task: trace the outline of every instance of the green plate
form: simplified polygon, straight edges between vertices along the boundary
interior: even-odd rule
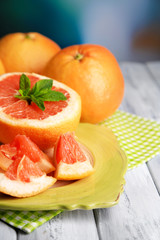
[[[0,209],[23,210],[42,210],[65,209],[69,210],[80,209],[88,209],[103,208],[110,207],[118,203],[120,194],[123,190],[123,185],[125,184],[124,175],[127,169],[127,159],[124,153],[121,149],[112,131],[106,127],[95,125],[81,123],[76,132],[76,134],[81,142],[91,151],[94,157],[94,164],[95,172],[90,176],[81,180],[74,181],[74,182],[48,189],[48,190],[40,194],[33,197],[27,198],[17,198],[11,197],[0,193]]]

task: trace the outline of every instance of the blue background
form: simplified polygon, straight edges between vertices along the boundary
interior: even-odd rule
[[[69,45],[87,43],[93,43],[102,45],[111,50],[118,60],[122,61],[131,60],[146,61],[160,59],[160,0],[78,0],[0,0],[0,35],[1,37],[8,33],[15,32],[27,32],[34,31],[39,32],[49,37],[58,43],[63,48]]]

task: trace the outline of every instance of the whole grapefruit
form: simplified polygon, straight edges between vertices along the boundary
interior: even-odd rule
[[[5,73],[5,69],[3,64],[0,58],[0,75]]]
[[[49,77],[52,77],[57,80],[67,85],[73,89],[78,92],[81,97],[82,103],[82,110],[81,121],[84,122],[96,123],[101,121],[113,114],[120,104],[122,100],[124,93],[124,80],[118,63],[116,59],[110,51],[104,47],[98,45],[88,44],[81,45],[76,45],[65,48],[56,54],[56,56],[52,58],[44,70],[44,74]]]
[[[49,61],[60,49],[60,48],[55,42],[39,33],[33,32],[29,32],[31,33],[12,33],[5,36],[1,38],[0,43],[0,58],[1,58],[6,70],[6,72],[22,72],[20,71],[28,72],[32,72],[41,73],[44,68]]]

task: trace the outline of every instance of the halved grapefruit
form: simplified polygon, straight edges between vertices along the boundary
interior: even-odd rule
[[[54,176],[59,180],[72,180],[81,179],[90,175],[94,172],[93,163],[93,157],[87,148],[78,142],[76,140],[72,133],[67,133],[60,136],[58,141],[57,142],[54,153],[54,163],[56,166],[56,170]]]
[[[49,173],[55,170],[55,168],[52,161],[44,152],[40,150],[38,146],[34,143],[27,137],[24,135],[17,135],[14,139],[10,144],[5,144],[0,146],[0,168],[6,171],[11,164],[16,160],[23,157],[24,155],[28,157],[31,161],[35,162],[36,164],[43,172],[48,173]]]
[[[62,92],[66,96],[67,100],[63,101],[53,102],[44,102],[45,110],[43,111],[34,103],[28,104],[28,102],[14,97],[19,89],[19,83],[20,77],[23,73],[9,73],[0,76],[0,138],[0,142],[7,143],[12,141],[17,134],[26,135],[42,149],[46,149],[52,147],[55,143],[59,135],[60,135],[68,131],[74,131],[78,125],[81,113],[81,102],[80,97],[75,91],[63,84],[54,80],[52,89]],[[41,79],[47,79],[49,78],[36,74],[32,73],[25,73],[29,78],[31,82],[31,87],[38,81]]]

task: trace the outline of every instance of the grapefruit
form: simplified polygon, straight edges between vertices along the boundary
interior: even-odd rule
[[[11,164],[6,172],[0,171],[0,192],[16,197],[27,197],[35,195],[47,189],[51,186],[56,182],[56,179],[48,176],[39,169],[34,162],[24,155],[22,158],[18,158]]]
[[[45,69],[44,73],[46,76],[54,78],[59,81],[67,85],[76,91],[81,96],[82,104],[82,111],[81,120],[82,122],[97,123],[112,115],[119,106],[122,100],[124,93],[124,82],[122,74],[118,63],[113,55],[109,50],[104,47],[98,45],[88,44],[81,45],[76,45],[65,48],[60,51],[50,60]]]
[[[19,88],[19,83],[20,77],[23,73],[8,73],[0,76],[0,138],[0,142],[5,143],[9,143],[19,134],[28,136],[32,141],[42,149],[45,149],[53,147],[59,135],[60,135],[68,131],[74,131],[78,125],[81,113],[81,100],[79,95],[73,90],[67,86],[61,83],[54,80],[52,89],[61,92],[66,96],[67,100],[63,101],[53,102],[44,102],[45,108],[43,112],[33,101],[30,105],[27,101],[16,98],[15,97]],[[37,74],[25,73],[29,78],[31,82],[31,86],[41,79],[48,79],[45,77]]]
[[[60,48],[55,42],[41,34],[35,32],[23,33],[17,32],[19,33],[12,33],[5,36],[1,38],[0,43],[0,58],[1,58],[6,70],[6,72],[13,72],[17,71],[32,72],[41,73],[46,65],[49,61],[60,49]]]
[[[40,150],[36,144],[32,142],[29,138],[24,135],[17,135],[14,139],[10,144],[5,144],[0,146],[0,168],[4,170],[7,170],[9,166],[13,163],[13,161],[23,157],[24,155],[26,156],[38,166],[43,172],[48,173],[49,173],[55,170],[55,168],[51,160],[45,153]]]
[[[17,139],[21,144],[21,142],[25,143],[25,141],[21,141],[26,137],[24,136],[17,136],[17,137],[13,143],[9,145],[10,144],[2,145],[3,146],[0,151],[0,192],[13,196],[18,197],[27,197],[35,195],[45,190],[51,186],[56,182],[56,179],[52,177],[46,176],[46,172],[45,174],[39,167],[37,163],[39,162],[33,162],[35,152],[32,150],[35,150],[38,155],[41,155],[41,151],[34,148],[33,149],[26,144],[26,149],[31,151],[30,155],[30,159],[27,155],[29,156],[28,151],[26,151],[26,153],[28,155],[23,154],[23,147],[21,148],[17,145],[17,151],[13,151],[13,145],[17,144]],[[3,156],[11,162],[5,172],[4,170],[6,169],[1,168],[2,164],[1,163],[5,163],[4,162]],[[9,159],[8,157],[13,158],[13,160]]]
[[[5,69],[3,64],[0,58],[0,75],[4,74],[5,73]]]
[[[25,182],[30,182],[31,180],[30,178],[35,176],[36,177],[41,177],[44,173],[38,168],[36,164],[31,161],[27,156],[23,155],[23,157],[20,157],[13,161],[14,162],[10,165],[5,174],[9,179],[14,180],[19,180]]]
[[[56,170],[54,175],[56,179],[61,180],[72,180],[81,179],[90,175],[94,172],[92,156],[88,150],[87,148],[86,148],[81,144],[77,142],[73,135],[74,134],[67,133],[60,136],[58,141],[57,142],[54,153],[54,162],[56,166]]]

